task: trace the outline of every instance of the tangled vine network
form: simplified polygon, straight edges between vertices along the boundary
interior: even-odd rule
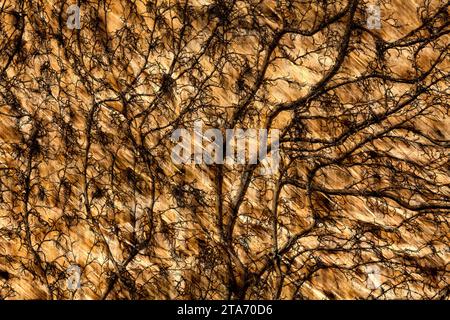
[[[445,0],[97,0],[1,0],[0,5],[0,299],[448,299],[450,295],[449,215],[450,211],[449,2]],[[213,128],[223,133],[228,129],[279,130],[279,165],[269,174],[263,174],[261,161],[236,163],[173,163],[174,131],[184,129],[191,134],[200,120],[204,129]],[[379,26],[369,24],[373,7],[378,8]]]

